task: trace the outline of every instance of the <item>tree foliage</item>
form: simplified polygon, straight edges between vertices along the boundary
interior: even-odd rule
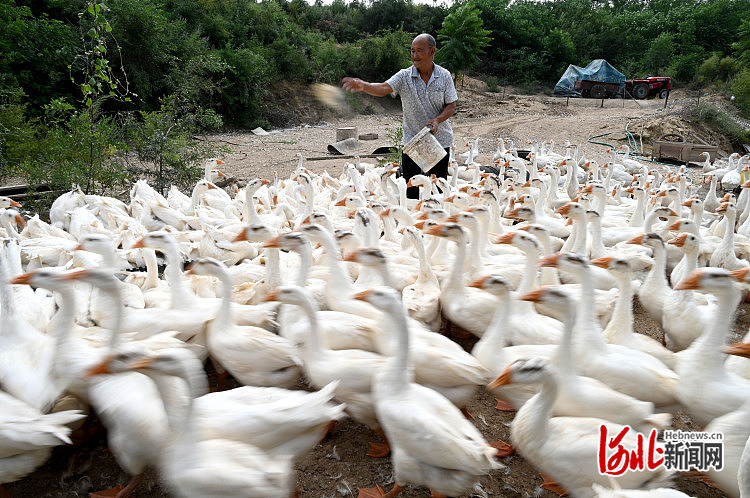
[[[445,18],[442,27],[438,33],[438,40],[443,44],[436,54],[435,60],[456,75],[477,65],[484,50],[491,43],[490,31],[483,28],[483,22],[478,8],[471,4],[463,4]]]

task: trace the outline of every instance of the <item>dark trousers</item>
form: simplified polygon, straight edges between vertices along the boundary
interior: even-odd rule
[[[408,181],[412,176],[419,174],[425,174],[426,176],[435,175],[447,179],[449,159],[449,148],[445,148],[447,154],[432,168],[425,173],[423,173],[419,166],[407,155],[402,152],[402,159],[401,172],[404,178]],[[409,187],[407,190],[407,197],[413,199],[419,198],[419,187]]]

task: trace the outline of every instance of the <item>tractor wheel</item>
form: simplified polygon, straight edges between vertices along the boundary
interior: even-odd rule
[[[662,99],[666,99],[670,92],[668,89],[662,89],[659,93],[659,98]]]
[[[594,84],[596,85],[593,85],[590,91],[590,96],[595,99],[599,99],[604,98],[605,94],[606,94],[606,90],[604,86],[599,84]]]
[[[644,99],[648,96],[649,88],[648,90],[648,85],[644,84],[639,84],[633,87],[633,96],[637,99]]]

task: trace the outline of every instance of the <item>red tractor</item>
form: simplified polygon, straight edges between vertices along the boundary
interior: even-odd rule
[[[637,99],[644,99],[650,96],[657,96],[662,99],[666,98],[671,88],[671,77],[647,77],[643,78],[630,80],[626,80],[625,85],[625,90]]]

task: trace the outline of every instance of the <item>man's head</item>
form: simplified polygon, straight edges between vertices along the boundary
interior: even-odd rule
[[[434,37],[428,34],[421,34],[414,38],[411,47],[411,58],[414,65],[419,71],[431,70],[436,49],[436,43]]]

